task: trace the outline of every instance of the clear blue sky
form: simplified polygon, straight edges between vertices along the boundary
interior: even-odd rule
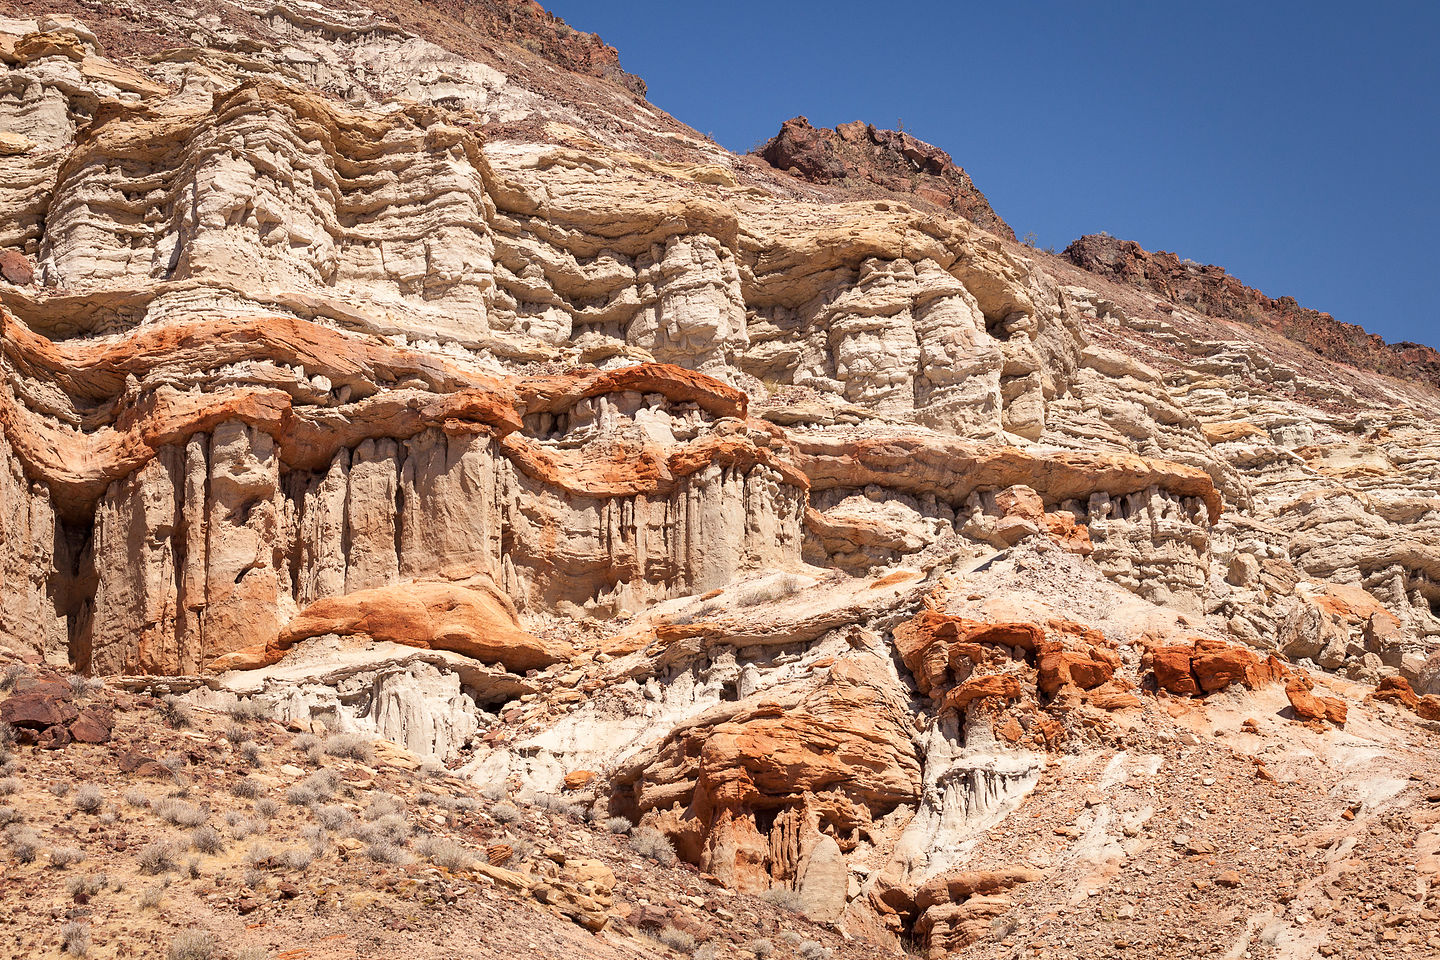
[[[745,152],[797,113],[824,127],[856,119],[906,130],[949,151],[1014,229],[1058,250],[1077,236],[1101,231],[1217,265],[1273,296],[1286,295],[1389,338],[1440,343],[1440,2],[1023,2],[699,2],[679,0],[541,0],[576,28],[597,33],[620,50],[622,67],[646,79],[652,102],[735,151]]]

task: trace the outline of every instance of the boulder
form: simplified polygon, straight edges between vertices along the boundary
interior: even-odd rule
[[[1037,687],[1042,694],[1053,697],[1067,686],[1084,691],[1093,689],[1111,681],[1120,665],[1120,659],[1110,643],[1101,632],[1070,621],[1052,620],[1047,623],[1047,638],[1037,647]]]
[[[7,723],[16,728],[39,730],[54,726],[64,726],[75,720],[79,714],[71,700],[70,690],[66,687],[63,695],[47,691],[35,691],[16,694],[0,703],[0,723]]]
[[[13,250],[6,250],[0,253],[0,277],[13,284],[20,285],[27,285],[33,282],[35,277],[34,270],[29,260],[25,255]],[[4,139],[0,139],[0,156],[6,152]]]
[[[1197,638],[1188,645],[1158,645],[1148,648],[1147,657],[1158,688],[1179,696],[1191,697],[1218,692],[1238,683],[1250,690],[1278,680],[1287,674],[1286,666],[1272,655],[1263,659],[1249,648],[1212,638]]]
[[[1301,675],[1293,675],[1286,681],[1285,691],[1295,715],[1299,720],[1316,721],[1328,721],[1337,725],[1343,725],[1347,719],[1348,707],[1339,698],[1320,696],[1313,693],[1313,683],[1308,677]]]
[[[1397,703],[1415,713],[1423,719],[1435,721],[1440,721],[1440,696],[1432,695],[1421,696],[1416,693],[1408,681],[1401,677],[1396,676],[1383,679],[1371,695],[1373,699]]]

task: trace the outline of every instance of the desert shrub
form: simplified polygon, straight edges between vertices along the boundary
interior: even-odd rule
[[[664,866],[673,865],[676,859],[675,850],[670,840],[657,830],[651,827],[643,827],[633,831],[630,837],[630,845],[635,852]]]
[[[122,798],[127,805],[138,808],[148,807],[151,803],[149,796],[137,788],[130,788],[123,793]]]
[[[286,868],[292,870],[303,870],[309,867],[315,857],[314,850],[303,847],[290,847],[281,852],[279,856],[279,862]]]
[[[237,840],[242,840],[252,835],[266,833],[269,828],[269,821],[262,818],[247,818],[242,815],[234,824],[230,824],[230,834]]]
[[[140,893],[139,904],[142,909],[157,909],[162,904],[164,893],[164,887],[159,885],[147,887]]]
[[[705,943],[697,948],[693,955],[696,960],[716,960],[717,954],[717,949],[714,943]]]
[[[91,947],[90,929],[86,923],[71,921],[64,925],[61,932],[62,940],[62,952],[79,957],[86,957]]]
[[[831,951],[816,941],[806,940],[797,947],[797,955],[804,960],[827,960],[831,955]]]
[[[370,739],[358,734],[342,734],[329,735],[324,741],[323,748],[325,753],[337,757],[354,759],[363,763],[370,763],[373,759],[373,744]]]
[[[453,798],[449,805],[452,810],[458,813],[464,813],[471,812],[479,808],[479,802],[472,797],[464,796]]]
[[[252,868],[245,871],[243,878],[243,882],[246,887],[253,890],[258,889],[264,885],[266,878],[263,871]]]
[[[175,729],[179,729],[191,726],[193,722],[193,717],[189,706],[173,694],[165,696],[160,702],[159,710],[162,719],[166,724]]]
[[[791,949],[797,948],[800,944],[804,942],[804,938],[797,933],[788,930],[779,934],[777,939],[780,941],[781,945]]]
[[[224,840],[220,833],[213,827],[208,825],[203,825],[194,829],[190,835],[191,846],[198,851],[205,854],[214,855],[220,853],[224,848]]]
[[[773,887],[762,892],[761,897],[778,908],[795,912],[799,912],[803,905],[797,891],[783,887]]]
[[[56,798],[65,798],[71,791],[71,784],[67,781],[54,781],[49,784],[47,788]]]
[[[615,816],[606,820],[605,825],[608,831],[613,834],[623,834],[627,833],[632,829],[633,825],[630,820],[622,816]]]
[[[535,852],[538,846],[532,841],[525,838],[507,838],[506,842],[511,847],[513,856],[519,861],[523,861],[529,859]]]
[[[58,846],[50,849],[49,853],[51,866],[56,869],[66,869],[70,866],[85,859],[85,854],[78,848],[71,846]]]
[[[332,770],[322,769],[310,775],[301,784],[315,793],[319,799],[330,799],[335,793],[339,786],[339,778]]]
[[[310,808],[319,824],[326,829],[333,830],[341,829],[352,821],[351,812],[343,806],[337,804],[331,805],[318,804]]]
[[[167,960],[211,960],[215,950],[213,938],[207,932],[191,929],[179,931],[170,943],[167,953]]]
[[[508,824],[517,821],[521,818],[521,811],[509,802],[500,802],[493,805],[489,812],[492,819],[501,824]]]
[[[278,812],[280,808],[279,804],[271,798],[262,798],[255,801],[252,805],[252,809],[257,816],[267,820],[273,818]]]
[[[474,866],[476,858],[469,849],[459,842],[443,838],[427,837],[416,845],[417,853],[434,864],[452,872],[469,869]]]
[[[667,926],[660,929],[657,936],[661,943],[678,952],[689,955],[695,953],[696,943],[692,934],[672,926]]]
[[[382,792],[375,795],[366,806],[363,813],[366,820],[377,820],[391,816],[400,816],[405,814],[406,810],[404,802],[399,798],[391,794]]]
[[[245,727],[237,723],[232,723],[226,727],[222,735],[233,747],[238,748],[242,743],[247,741],[249,734]]]
[[[145,844],[140,851],[138,857],[139,866],[142,873],[152,875],[163,873],[176,869],[175,858],[177,854],[176,844],[167,839],[162,839]]]
[[[299,752],[305,755],[307,761],[316,766],[321,766],[324,760],[324,756],[320,743],[316,737],[308,734],[304,734],[292,739],[292,746]]]
[[[191,828],[199,826],[208,819],[209,814],[206,809],[177,799],[167,798],[154,805],[153,812],[163,820],[179,827]]]
[[[232,719],[238,721],[244,721],[260,719],[268,716],[268,711],[259,703],[252,699],[237,699],[237,701],[228,708],[227,712]]]
[[[773,954],[775,949],[774,945],[770,940],[763,938],[758,938],[750,941],[745,948],[759,960],[767,960]]]
[[[0,826],[4,826],[21,821],[23,817],[16,808],[6,805],[0,805]]]
[[[394,842],[402,842],[410,835],[411,829],[409,824],[402,816],[394,815],[386,815],[373,823],[373,836]]]
[[[374,862],[396,865],[405,865],[411,863],[413,859],[405,849],[397,844],[386,840],[377,840],[367,845],[365,849],[365,855]]]
[[[260,867],[268,864],[274,859],[274,854],[266,844],[261,843],[253,846],[246,851],[245,860],[252,867]]]
[[[14,777],[0,778],[0,796],[8,796],[17,793],[22,787],[21,781]]]
[[[303,784],[294,784],[286,790],[285,797],[287,803],[297,806],[309,806],[315,803],[319,798],[314,790]]]
[[[483,798],[492,802],[499,801],[503,799],[507,796],[507,792],[503,784],[499,783],[484,784],[479,789],[479,793]]]
[[[77,791],[74,803],[75,809],[81,812],[93,814],[99,811],[103,805],[103,795],[97,786],[89,784],[83,786]]]
[[[88,876],[76,876],[66,883],[66,893],[74,899],[82,896],[92,897],[98,894],[110,882],[107,872],[102,871]]]
[[[20,863],[31,863],[36,860],[41,849],[38,835],[31,829],[17,825],[13,825],[5,831],[6,840],[12,853]]]
[[[200,868],[201,858],[197,856],[192,856],[187,860],[186,867],[186,874],[192,879],[198,879],[201,875]]]
[[[28,671],[24,665],[17,663],[11,663],[6,666],[3,672],[0,672],[0,692],[8,691],[14,688],[20,679],[24,677]]]
[[[249,776],[238,779],[231,787],[231,793],[238,798],[247,799],[255,799],[263,793],[263,785],[257,780]]]
[[[243,761],[249,766],[253,768],[258,768],[262,766],[263,754],[261,747],[253,741],[246,741],[241,744],[239,748],[239,754]]]
[[[557,815],[579,820],[587,819],[587,810],[582,805],[569,801],[562,797],[551,794],[542,794],[536,798],[536,803],[544,809]]]

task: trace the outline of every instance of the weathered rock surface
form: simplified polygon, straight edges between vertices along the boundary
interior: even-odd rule
[[[1118,889],[1157,889],[1124,865],[1178,847],[1148,868],[1173,894],[1217,848],[1199,832],[1229,820],[1234,851],[1299,851],[1312,841],[1240,833],[1305,814],[1379,770],[1352,817],[1390,809],[1393,772],[1419,755],[1440,686],[1440,411],[1431,353],[1383,344],[1207,269],[1089,237],[1060,259],[1021,245],[951,158],[906,134],[852,123],[828,132],[791,120],[760,157],[736,157],[648,104],[611,49],[525,2],[78,4],[0,4],[0,646],[9,655],[225,708],[255,705],[296,730],[374,734],[512,793],[546,793],[666,835],[681,857],[735,891],[785,890],[810,918],[889,947],[1000,949],[1013,912],[1039,937]],[[625,880],[581,857],[528,876],[506,867],[516,847],[497,841],[485,875],[596,931],[627,915],[658,930],[671,912],[615,899]],[[108,738],[111,720],[56,676],[45,690],[11,692],[0,710],[25,738],[49,747]],[[1292,908],[1239,901],[1186,922],[1229,924],[1224,949],[1298,916]],[[1188,794],[1243,783],[1170,845],[1147,835],[1147,822],[1194,810]],[[1254,883],[1243,862],[1215,883],[1238,898]],[[1354,735],[1379,745],[1338,760]],[[1196,756],[1227,774],[1199,778]]]
[[[949,154],[902,131],[880,129],[862,122],[843,124],[833,129],[817,129],[804,117],[795,117],[783,123],[780,132],[759,149],[760,156],[775,169],[795,173],[811,181],[856,180],[907,199],[923,201],[954,213],[998,235],[1014,240],[1014,231],[996,213],[962,168],[955,164]]]

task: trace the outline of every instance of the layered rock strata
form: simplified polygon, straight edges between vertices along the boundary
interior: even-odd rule
[[[1431,714],[1440,684],[1440,403],[1418,350],[1312,351],[1317,337],[1281,337],[1288,305],[1259,301],[1216,276],[1091,242],[1060,259],[1020,245],[950,158],[906,135],[854,125],[820,132],[792,120],[762,159],[734,156],[643,102],[607,48],[524,4],[220,3],[206,16],[164,4],[109,11],[96,26],[27,2],[0,6],[0,375],[0,643],[17,656],[229,707],[248,699],[300,730],[373,732],[507,790],[547,792],[664,832],[682,857],[740,891],[789,890],[809,916],[892,946],[917,939],[933,955],[968,945],[1053,876],[1109,861],[1128,839],[1100,803],[1069,861],[977,862],[1058,767],[1133,747],[1156,751],[1157,719],[1260,705],[1327,737],[1357,709]],[[611,882],[537,892],[585,925],[603,923]],[[50,701],[25,728],[59,741],[78,719]],[[1378,686],[1371,706],[1324,692],[1328,672]]]

